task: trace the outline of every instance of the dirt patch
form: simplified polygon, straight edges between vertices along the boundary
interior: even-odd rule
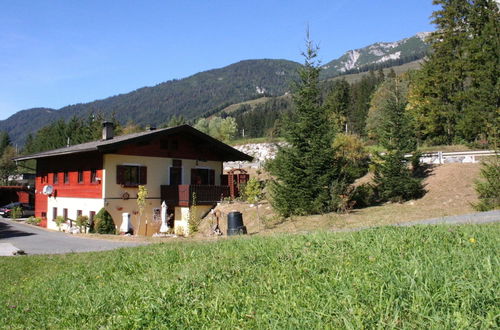
[[[427,192],[421,199],[409,201],[404,203],[389,203],[382,205],[353,210],[350,214],[331,213],[304,217],[293,217],[280,222],[269,203],[263,202],[259,207],[259,219],[256,206],[241,202],[237,202],[229,204],[222,204],[216,208],[222,214],[220,224],[222,231],[226,234],[227,213],[234,211],[242,212],[245,224],[250,234],[266,234],[278,232],[301,232],[322,229],[326,230],[385,225],[402,222],[469,213],[474,212],[471,204],[477,201],[477,197],[474,187],[474,181],[479,177],[480,164],[446,164],[433,167],[429,175],[424,181]],[[210,215],[202,221],[197,237],[211,237],[211,228],[215,223],[215,217]],[[361,183],[369,182],[372,176],[368,175]]]

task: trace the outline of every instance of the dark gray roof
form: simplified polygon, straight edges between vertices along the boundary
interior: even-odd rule
[[[25,155],[13,159],[19,161],[57,156],[71,154],[95,151],[104,151],[109,147],[129,143],[137,142],[149,137],[152,137],[157,135],[166,136],[177,133],[184,133],[192,135],[207,141],[215,149],[225,154],[224,160],[252,160],[252,157],[235,149],[228,145],[203,133],[188,125],[183,125],[175,127],[167,128],[146,131],[118,136],[111,139],[94,141],[71,146],[42,152],[29,155]]]

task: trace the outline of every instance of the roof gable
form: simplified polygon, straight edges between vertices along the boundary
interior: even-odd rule
[[[195,140],[205,147],[209,148],[217,154],[221,161],[252,160],[252,157],[239,151],[232,147],[188,125],[183,125],[175,127],[153,130],[117,136],[111,139],[95,141],[57,149],[42,152],[14,158],[19,161],[33,159],[37,159],[64,155],[75,154],[92,151],[98,151],[102,153],[112,153],[124,146],[139,143],[153,139],[178,135],[182,135]]]

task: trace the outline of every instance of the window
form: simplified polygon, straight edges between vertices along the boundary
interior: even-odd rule
[[[67,208],[63,208],[63,217],[66,222],[68,218],[68,210]]]
[[[202,185],[214,185],[215,183],[215,171],[211,169],[192,169],[191,172],[191,184]]]
[[[77,210],[77,218],[81,216],[82,216],[82,210]]]
[[[69,173],[68,171],[64,171],[64,177],[63,175],[64,181],[64,183],[67,184],[69,183]]]
[[[58,172],[54,172],[53,175],[53,184],[58,184],[59,180],[59,174]]]
[[[81,183],[85,183],[84,182],[83,170],[78,170],[78,183],[83,184]]]
[[[128,187],[134,187],[140,185],[145,185],[147,182],[147,167],[143,166],[119,165],[117,167],[117,184]]]
[[[53,207],[52,212],[52,216],[53,220],[55,220],[57,216],[57,207]]]
[[[90,182],[92,183],[96,183],[98,182],[97,177],[97,171],[96,169],[92,169],[91,171],[91,175]]]

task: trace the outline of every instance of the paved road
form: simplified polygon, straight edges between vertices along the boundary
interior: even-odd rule
[[[481,224],[500,221],[500,210],[494,210],[492,211],[475,213],[455,216],[451,216],[421,220],[414,221],[395,224],[397,226],[409,226],[421,224]]]
[[[8,246],[13,246],[24,251],[27,254],[58,254],[76,252],[84,252],[110,250],[118,248],[142,245],[143,243],[134,243],[76,237],[66,233],[49,231],[35,226],[19,223],[8,219],[0,218],[0,247],[0,256],[2,249],[8,253]]]

